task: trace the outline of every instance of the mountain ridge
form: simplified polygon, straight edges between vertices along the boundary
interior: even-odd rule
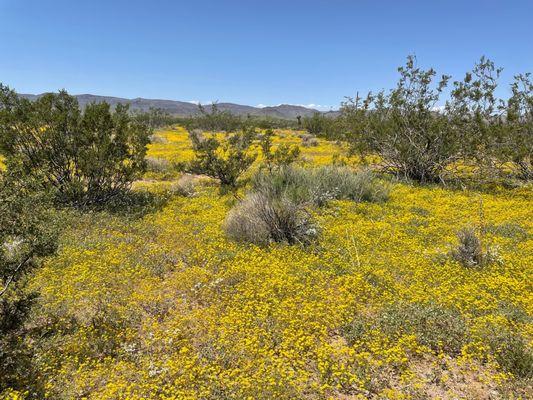
[[[141,98],[141,97],[131,99],[111,96],[105,96],[89,94],[72,95],[76,97],[82,109],[88,104],[93,102],[100,103],[106,101],[113,107],[120,103],[123,104],[129,104],[132,111],[144,112],[148,111],[152,108],[160,109],[172,115],[179,116],[191,116],[199,114],[199,108],[197,104],[190,102],[174,100],[156,99]],[[287,119],[294,119],[299,115],[303,117],[311,116],[316,113],[325,114],[336,113],[332,111],[323,112],[315,109],[297,105],[285,104],[274,106],[258,107],[227,102],[216,103],[219,111],[227,111],[235,115],[243,116],[272,117]],[[20,96],[33,101],[44,95],[45,93],[40,94],[19,94]],[[209,103],[206,107],[210,107]]]

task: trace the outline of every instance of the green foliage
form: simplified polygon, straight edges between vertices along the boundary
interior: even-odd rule
[[[255,129],[244,128],[241,132],[234,134],[224,141],[218,140],[215,136],[205,137],[200,130],[192,130],[189,134],[195,155],[195,159],[183,168],[191,173],[205,175],[219,180],[222,190],[236,190],[241,183],[239,179],[244,172],[249,168],[256,159],[257,155],[248,151],[251,145],[255,136]]]
[[[374,176],[368,171],[355,173],[347,168],[335,167],[325,167],[312,169],[296,168],[289,166],[282,166],[272,170],[260,171],[253,179],[252,190],[228,215],[225,225],[226,232],[233,240],[263,245],[273,242],[284,242],[290,244],[310,244],[318,235],[319,229],[309,211],[312,207],[326,205],[328,201],[335,199],[350,199],[356,201],[381,201],[387,198],[388,191],[384,186],[376,181]]]
[[[150,108],[148,112],[138,112],[134,113],[133,117],[139,124],[144,125],[152,129],[160,128],[165,126],[169,126],[178,122],[179,122],[179,118],[173,116],[161,109],[157,108]]]
[[[311,134],[316,136],[319,135],[325,136],[329,138],[333,138],[335,133],[337,129],[336,124],[336,120],[323,114],[316,112],[310,117],[305,117],[303,120],[303,127]]]
[[[253,184],[253,190],[264,193],[269,197],[276,197],[287,196],[297,203],[323,207],[328,201],[338,199],[346,199],[357,201],[381,202],[387,199],[389,191],[387,187],[377,180],[375,176],[368,170],[356,172],[347,167],[328,166],[309,169],[289,167],[291,166],[275,170],[270,173],[261,172],[254,177]]]
[[[118,104],[113,114],[108,103],[89,104],[82,114],[75,98],[62,91],[57,94],[46,94],[34,102],[17,97],[15,93],[2,85],[0,93],[0,153],[5,156],[8,168],[17,163],[21,163],[24,171],[31,175],[40,177],[45,187],[54,189],[60,202],[81,206],[105,203],[111,198],[127,191],[134,180],[142,176],[146,167],[145,156],[150,130],[144,125],[139,123],[128,114],[128,107]]]
[[[187,119],[185,125],[188,130],[200,129],[206,131],[218,132],[222,131],[229,132],[234,132],[239,129],[244,125],[242,120],[240,117],[233,114],[228,111],[221,111],[216,103],[211,104],[210,111],[207,111],[204,106],[200,104],[198,105],[199,115],[192,118]]]
[[[486,339],[489,344],[491,351],[499,365],[506,371],[511,373],[516,377],[529,380],[533,379],[533,350],[530,343],[517,332],[510,329],[503,329],[490,326],[485,333]]]
[[[451,77],[444,75],[435,83],[436,73],[434,69],[424,70],[416,66],[415,58],[409,55],[406,65],[399,68],[400,78],[396,88],[388,92],[370,93],[364,100],[358,96],[343,103],[338,124],[342,127],[343,137],[350,142],[352,151],[362,156],[379,155],[383,168],[398,176],[424,183],[444,181],[452,166],[460,162],[475,163],[479,170],[486,168],[493,170],[495,160],[514,163],[522,176],[528,179],[531,163],[532,89],[528,74],[517,76],[512,88],[513,94],[506,107],[494,96],[501,69],[496,67],[492,61],[484,57],[465,76],[463,80],[454,82],[449,100],[442,98]]]
[[[506,122],[503,128],[503,133],[495,149],[495,156],[503,162],[511,162],[518,172],[518,176],[526,180],[533,180],[533,83],[530,73],[515,76],[515,79],[511,86],[512,94],[507,103],[506,112]]]
[[[0,175],[0,346],[0,393],[7,388],[38,391],[38,372],[33,366],[31,349],[27,346],[24,326],[35,298],[35,293],[25,293],[24,287],[26,274],[39,265],[40,258],[54,253],[57,245],[57,232],[50,209],[49,196],[39,190],[40,184],[28,177],[21,178],[20,172],[13,169],[6,175]]]
[[[350,136],[354,144],[354,148],[364,154],[376,152],[383,160],[384,168],[400,176],[422,182],[430,182],[441,181],[446,167],[460,158],[461,154],[457,132],[449,129],[449,121],[443,113],[436,112],[435,109],[449,80],[449,76],[443,76],[437,84],[433,83],[436,73],[433,69],[425,70],[416,67],[414,57],[410,56],[405,66],[398,68],[400,79],[396,88],[389,93],[381,92],[376,95],[369,94],[360,106],[359,99],[347,101],[342,108],[345,120],[354,124],[348,127],[354,130]],[[360,116],[367,116],[363,120]]]
[[[412,303],[398,302],[385,307],[377,316],[371,318],[358,316],[350,323],[343,328],[343,334],[349,343],[354,343],[363,339],[370,330],[377,329],[391,338],[396,339],[404,334],[415,334],[418,342],[436,352],[443,351],[452,355],[460,354],[462,347],[468,340],[468,333],[466,321],[458,311],[433,303]]]
[[[270,172],[275,167],[281,167],[289,165],[297,161],[300,155],[300,148],[295,145],[289,145],[285,143],[280,144],[275,150],[272,150],[272,137],[274,134],[272,130],[268,129],[261,138],[260,143],[266,166]]]

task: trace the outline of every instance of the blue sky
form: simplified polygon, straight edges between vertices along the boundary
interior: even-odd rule
[[[211,1],[115,0],[59,1],[0,0],[0,81],[23,93],[37,93],[65,88],[73,94],[88,93],[126,97],[143,97],[207,102],[213,100],[254,105],[272,105],[282,103],[313,105],[336,108],[344,96],[394,86],[397,76],[396,69],[408,54],[415,54],[420,65],[460,78],[482,54],[486,55],[505,68],[501,80],[506,85],[515,73],[533,71],[533,1],[438,1],[320,0],[312,1],[286,0]],[[504,85],[499,94],[505,95],[507,91]]]

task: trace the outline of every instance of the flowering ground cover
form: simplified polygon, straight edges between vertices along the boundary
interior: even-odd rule
[[[35,350],[49,399],[423,399],[427,398],[466,399],[531,398],[533,305],[532,191],[528,186],[480,191],[391,183],[390,199],[382,203],[332,201],[325,207],[312,211],[320,228],[319,240],[306,247],[275,244],[264,247],[231,242],[222,229],[227,213],[237,200],[232,195],[221,195],[209,180],[201,180],[190,198],[171,194],[162,208],[138,218],[110,214],[65,212],[66,226],[58,255],[51,258],[33,276],[29,287],[41,292],[33,323],[48,326]],[[479,267],[466,267],[448,255],[457,242],[457,231],[470,225],[482,232],[482,244],[494,252],[493,263]],[[186,131],[178,128],[157,133],[161,140],[150,145],[149,156],[176,163],[193,157]],[[343,146],[318,139],[317,146],[301,147],[306,166],[329,164],[345,152]],[[162,181],[155,175],[137,184],[137,189],[165,193],[177,177]],[[274,143],[301,143],[298,132],[278,131]]]

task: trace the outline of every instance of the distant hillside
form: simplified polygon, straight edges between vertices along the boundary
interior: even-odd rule
[[[87,94],[75,95],[82,108],[92,102],[107,102],[113,106],[120,103],[125,104],[129,104],[132,111],[147,111],[151,108],[156,108],[161,109],[170,114],[178,116],[191,116],[199,113],[197,105],[189,102],[169,100],[140,98],[130,99],[106,96],[102,96]],[[218,109],[222,111],[228,111],[235,115],[246,116],[246,115],[259,116],[265,116],[288,119],[293,119],[300,115],[303,117],[310,116],[320,111],[300,106],[283,104],[278,106],[271,106],[262,108],[231,103],[217,103]],[[33,100],[39,98],[42,94],[38,95],[28,94],[20,94],[20,96]],[[208,111],[210,106],[205,106]]]

